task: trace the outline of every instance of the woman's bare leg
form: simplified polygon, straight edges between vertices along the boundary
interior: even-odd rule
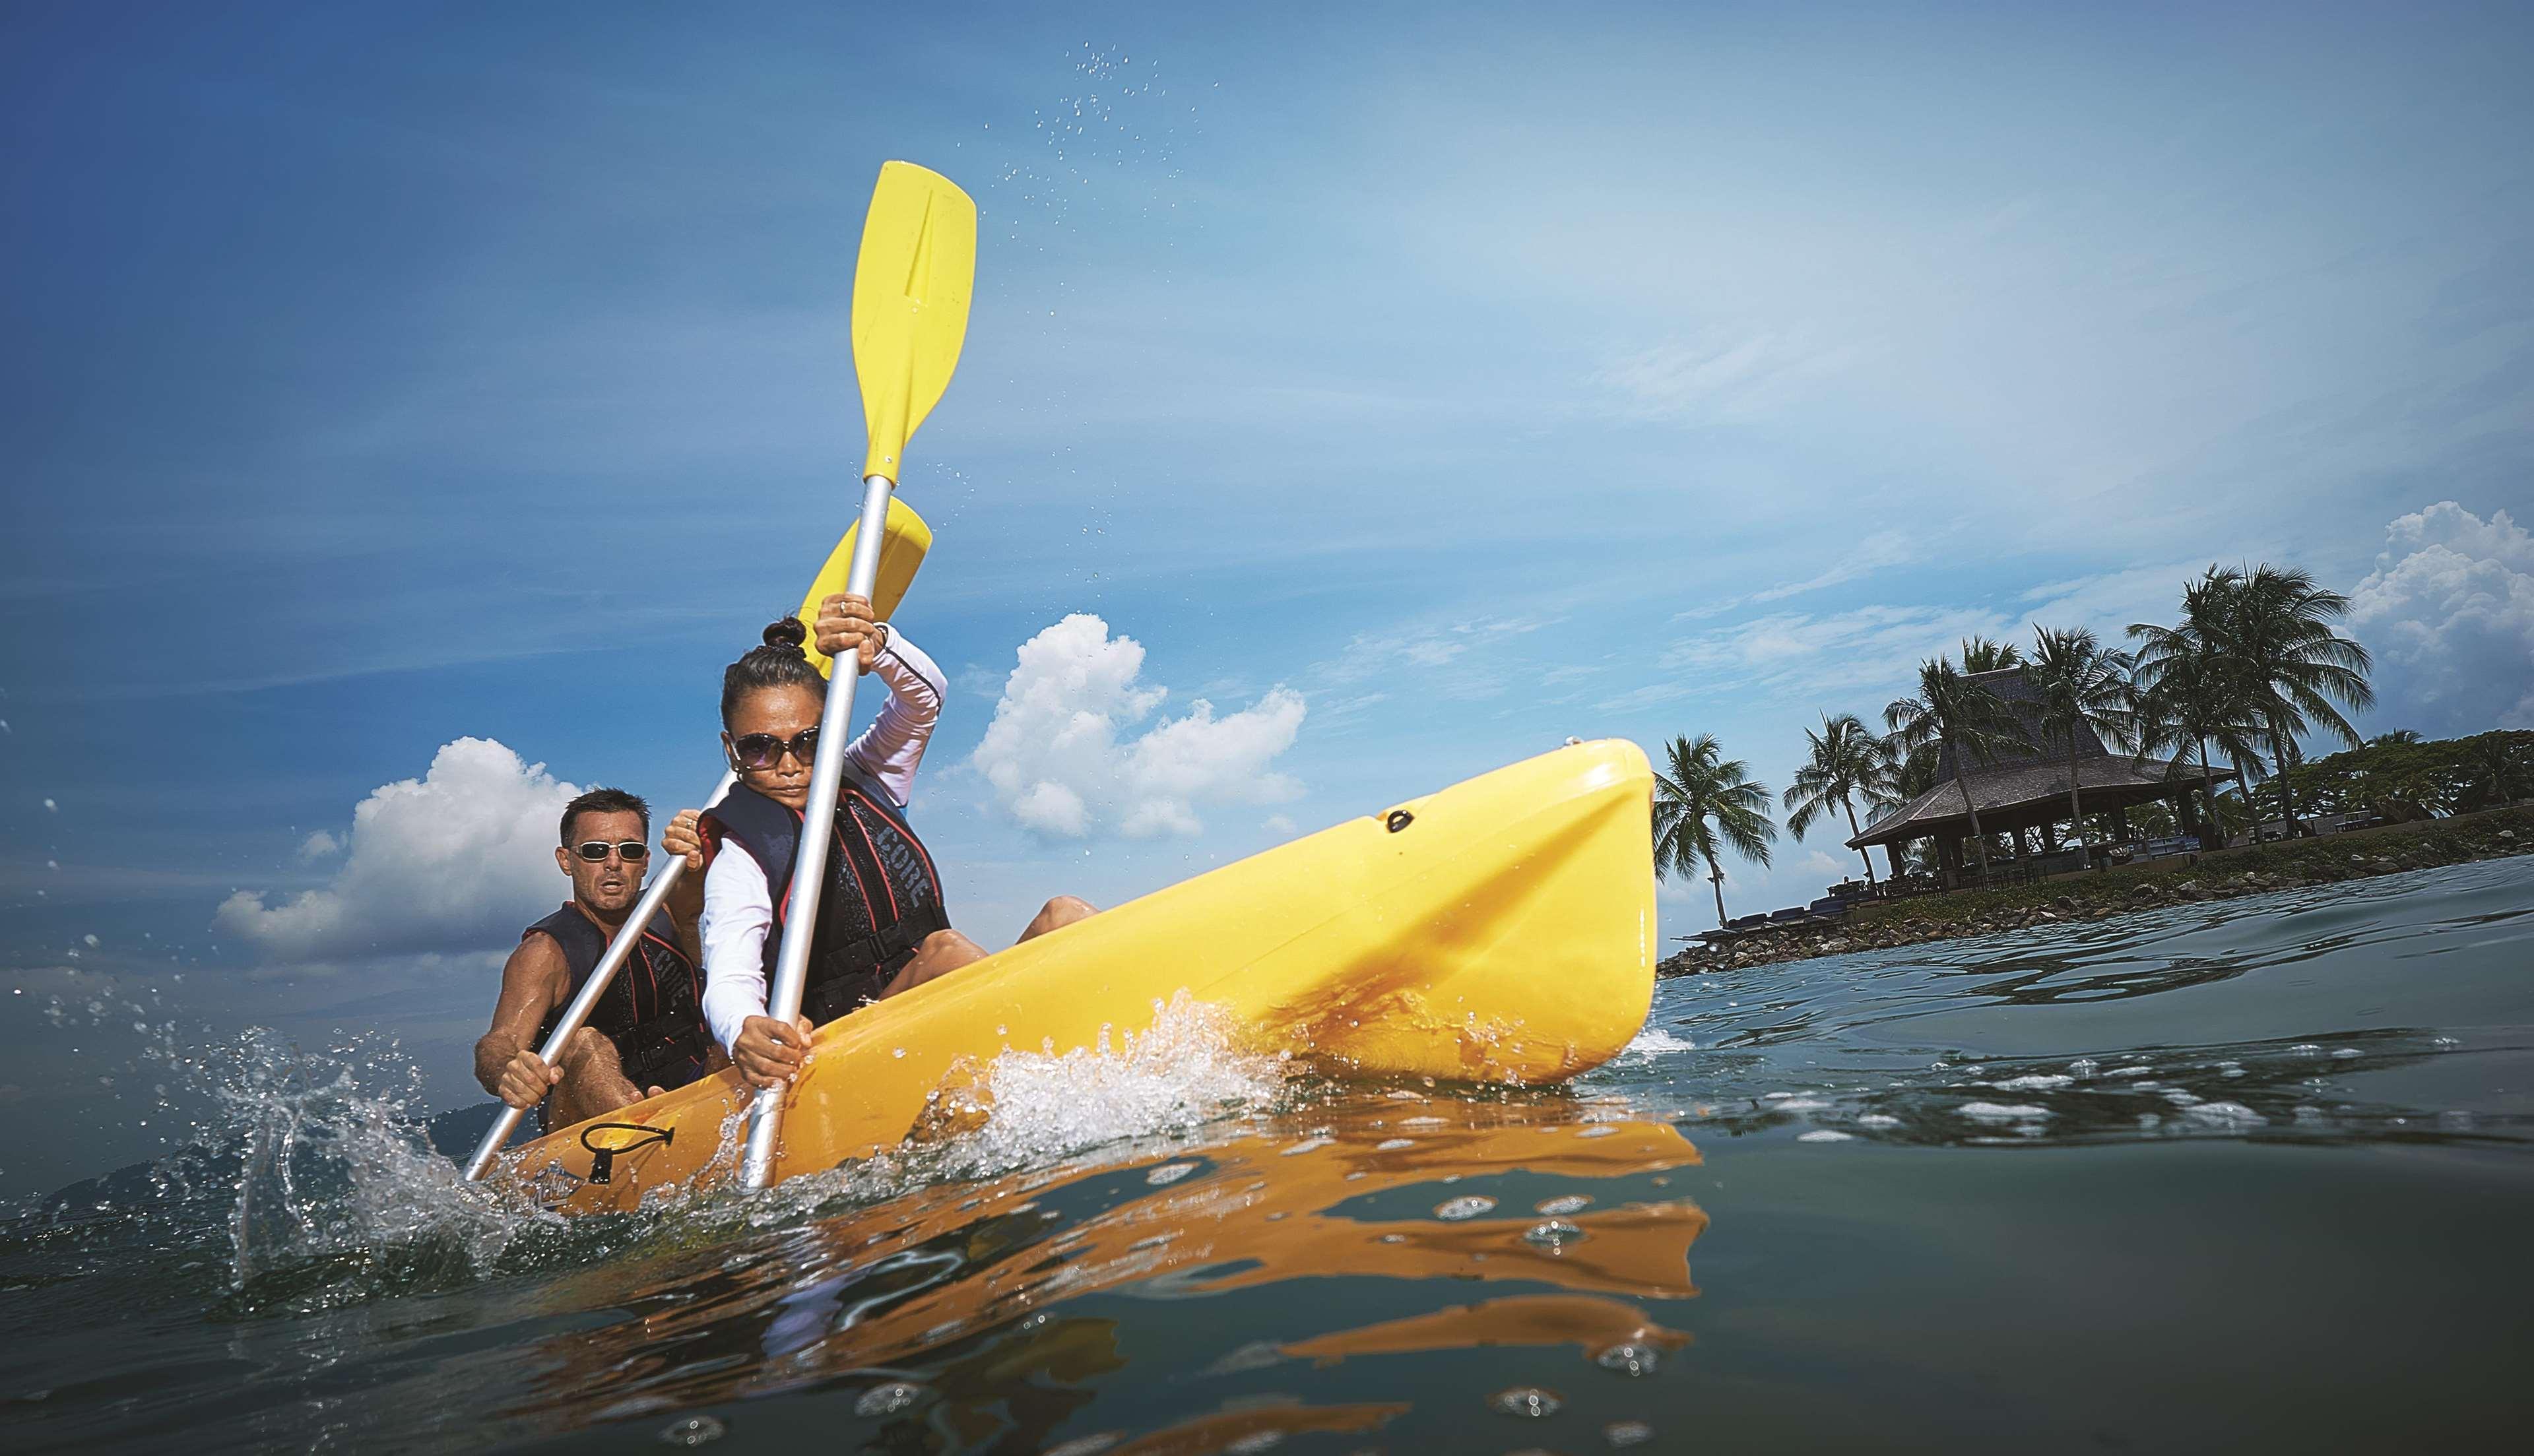
[[[892,979],[881,993],[881,999],[886,999],[984,959],[987,953],[966,936],[955,930],[941,930],[928,936],[913,959]]]
[[[913,960],[883,988],[882,1000],[983,960],[988,953],[956,929],[935,932],[926,938]],[[1018,938],[1024,942],[1097,913],[1096,907],[1076,897],[1058,896],[1047,902]]]
[[[1047,902],[1019,937],[1019,941],[1027,941],[1096,914],[1097,907],[1074,896],[1057,896]]]

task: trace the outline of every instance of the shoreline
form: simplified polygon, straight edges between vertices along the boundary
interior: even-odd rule
[[[2034,884],[1941,893],[1911,900],[1867,903],[1840,923],[1752,930],[1714,950],[1694,944],[1657,961],[1658,977],[1669,977],[2014,931],[2050,924],[2100,920],[2177,905],[2375,877],[2392,873],[2534,853],[2534,807],[2517,806],[2338,835],[2206,852],[2150,865],[2071,875]]]

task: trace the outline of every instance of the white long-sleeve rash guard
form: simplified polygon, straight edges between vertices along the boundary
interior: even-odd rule
[[[705,984],[700,1010],[712,1033],[726,1050],[734,1045],[747,1019],[766,1014],[767,983],[763,967],[764,941],[774,921],[769,886],[759,866],[745,852],[718,853],[707,868],[699,926]],[[935,663],[892,627],[872,670],[890,691],[875,723],[847,748],[846,772],[902,809],[910,802],[914,781],[945,697],[945,681]]]

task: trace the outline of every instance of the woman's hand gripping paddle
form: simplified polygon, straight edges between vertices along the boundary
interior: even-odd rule
[[[584,1022],[687,869],[684,857],[672,857],[662,866],[542,1045],[538,1055],[550,1065],[557,1063],[571,1037]],[[875,587],[871,593],[875,618],[886,620],[905,595],[932,543],[931,529],[909,505],[891,498]],[[859,520],[848,529],[808,591],[799,614],[814,643],[816,612],[826,597],[844,591],[861,533]],[[464,1177],[469,1181],[481,1181],[525,1115],[524,1110],[506,1106],[467,1163]],[[716,805],[735,783],[736,773],[727,770],[703,804]],[[822,672],[830,670],[830,663],[811,645],[804,650]]]
[[[850,560],[846,591],[871,597],[879,574],[881,524],[889,511],[907,440],[945,391],[964,342],[975,265],[976,214],[973,201],[943,177],[906,162],[890,161],[882,166],[867,217],[856,272],[852,321],[855,361],[869,432],[859,544]],[[799,1017],[845,758],[839,747],[816,755],[792,881],[794,901],[786,918],[765,1015],[785,1024]],[[787,1088],[774,1086],[756,1093],[741,1175],[747,1189],[761,1189],[772,1183]],[[843,746],[850,728],[858,671],[833,673],[821,716],[820,743]]]

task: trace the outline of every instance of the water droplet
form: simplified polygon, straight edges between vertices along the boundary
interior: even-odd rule
[[[1600,1368],[1633,1376],[1640,1376],[1653,1373],[1659,1362],[1659,1352],[1651,1345],[1630,1341],[1609,1347],[1596,1354],[1595,1361]]]
[[[720,1438],[728,1429],[722,1421],[707,1415],[697,1415],[675,1422],[661,1429],[658,1438],[662,1443],[680,1447],[695,1447]]]
[[[1622,1448],[1637,1445],[1651,1440],[1655,1433],[1653,1427],[1647,1422],[1613,1422],[1602,1428],[1603,1438],[1610,1446]]]
[[[1415,1146],[1414,1139],[1403,1137],[1397,1137],[1384,1140],[1376,1144],[1376,1150],[1384,1151],[1397,1150]]]
[[[1577,1194],[1567,1194],[1542,1200],[1535,1205],[1535,1212],[1554,1217],[1577,1213],[1591,1204],[1591,1195]]]
[[[1474,1218],[1490,1211],[1496,1206],[1496,1200],[1482,1195],[1467,1195],[1448,1200],[1435,1206],[1433,1212],[1436,1217],[1445,1221],[1460,1221]]]
[[[856,1415],[865,1418],[875,1418],[890,1415],[914,1405],[924,1395],[924,1387],[910,1382],[897,1381],[881,1384],[867,1391],[857,1400],[854,1409]]]
[[[1490,1407],[1503,1414],[1532,1419],[1543,1418],[1552,1415],[1563,1407],[1563,1398],[1555,1392],[1540,1387],[1513,1387],[1496,1393],[1488,1399]]]
[[[1575,1224],[1557,1219],[1550,1219],[1534,1226],[1523,1235],[1525,1241],[1536,1246],[1555,1250],[1580,1242],[1586,1237],[1585,1231]]]

